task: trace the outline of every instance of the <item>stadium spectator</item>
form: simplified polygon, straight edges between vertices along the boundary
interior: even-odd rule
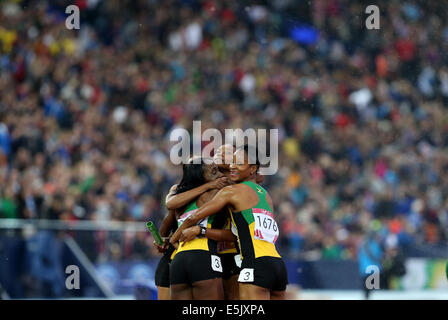
[[[408,244],[446,244],[448,225],[448,111],[448,35],[447,12],[440,1],[376,1],[381,10],[381,30],[366,30],[363,3],[344,0],[286,1],[261,1],[259,5],[251,5],[248,1],[180,0],[148,1],[142,0],[104,1],[81,1],[81,30],[65,29],[65,1],[2,1],[0,10],[0,217],[72,220],[161,221],[165,213],[163,199],[170,186],[177,182],[182,172],[169,161],[169,132],[179,126],[191,130],[193,120],[202,120],[202,128],[278,128],[280,135],[279,172],[264,181],[275,200],[275,209],[282,224],[280,244],[292,254],[329,258],[356,259],[357,245],[354,232],[375,222],[387,234],[397,232],[400,246]],[[100,232],[94,237],[96,257],[112,256],[118,259],[142,255],[142,239],[109,239],[109,247],[104,247],[106,236]]]

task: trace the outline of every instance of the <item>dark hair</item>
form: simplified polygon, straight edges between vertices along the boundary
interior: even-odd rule
[[[200,186],[206,182],[204,176],[204,169],[206,165],[203,158],[200,158],[200,163],[196,164],[192,162],[191,158],[188,164],[183,164],[183,175],[181,180],[173,194],[179,194],[190,190]]]
[[[245,144],[245,145],[237,149],[240,150],[244,150],[248,158],[249,163],[250,165],[255,164],[257,167],[257,172],[260,167],[259,157],[258,153],[258,149],[256,145],[255,146],[247,144]]]

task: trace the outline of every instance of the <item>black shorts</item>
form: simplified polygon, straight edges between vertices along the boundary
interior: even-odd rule
[[[218,254],[218,255],[221,259],[223,270],[222,276],[223,280],[227,280],[233,276],[235,275],[239,275],[241,269],[236,265],[235,258],[236,255],[240,255],[237,253],[225,253],[223,254]]]
[[[288,280],[286,267],[282,258],[265,256],[250,260],[243,259],[240,275],[238,281],[242,283],[248,283],[275,291],[284,291],[288,283]]]
[[[190,250],[186,251],[183,251],[176,254],[170,265],[170,285],[181,284],[192,284],[196,282],[211,279],[220,278],[222,277],[222,266],[219,257],[216,255],[212,255],[209,251],[203,250]],[[212,267],[212,263],[216,264],[216,271]],[[217,271],[219,268],[221,271]]]
[[[156,286],[163,287],[169,287],[170,285],[170,277],[169,273],[170,268],[171,256],[175,248],[170,246],[159,261],[157,268],[155,272],[155,282]]]

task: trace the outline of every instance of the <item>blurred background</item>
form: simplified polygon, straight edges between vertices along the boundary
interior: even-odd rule
[[[170,163],[170,133],[174,128],[192,129],[193,120],[202,120],[202,128],[262,128],[279,130],[279,171],[263,182],[274,200],[276,217],[281,230],[278,247],[288,266],[290,299],[364,299],[365,266],[377,264],[381,275],[381,289],[370,293],[371,299],[448,299],[448,284],[445,273],[448,243],[448,3],[441,1],[407,0],[400,1],[298,0],[244,1],[210,0],[90,0],[64,1],[0,0],[0,297],[5,298],[109,298],[154,299],[154,271],[160,256],[152,246],[152,239],[143,222],[152,219],[158,227],[165,214],[164,197],[181,176],[181,168]],[[73,3],[80,8],[80,30],[67,30],[65,8]],[[80,290],[66,290],[67,265],[79,265],[81,279]],[[373,4],[380,8],[380,30],[366,29],[366,6]]]

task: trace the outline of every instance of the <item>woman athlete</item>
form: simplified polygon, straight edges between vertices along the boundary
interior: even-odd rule
[[[159,252],[163,254],[162,258],[160,259],[156,269],[155,276],[155,283],[157,287],[158,291],[158,300],[170,300],[170,291],[169,270],[169,266],[173,257],[175,254],[175,249],[173,245],[167,241],[170,239],[168,237],[172,231],[174,232],[177,228],[177,223],[174,211],[170,210],[162,222],[159,232],[162,238],[164,238],[164,244],[161,246],[154,241],[154,245],[158,250]]]
[[[223,292],[221,275],[222,271],[222,267],[220,259],[216,253],[217,242],[211,239],[204,237],[197,237],[190,241],[179,243],[176,254],[173,259],[170,266],[170,285],[171,299],[175,300],[180,299],[212,299],[214,300],[223,299]],[[194,164],[191,159],[189,163],[183,166],[183,175],[182,180],[175,190],[174,194],[180,194],[193,189],[203,184],[217,179],[223,176],[219,171],[215,164],[206,165],[202,158],[200,164]],[[214,189],[201,194],[196,200],[192,201],[181,210],[174,211],[179,224],[180,224],[214,196],[218,190]],[[206,233],[210,233],[211,229],[219,229],[224,225],[225,217],[223,214],[217,213],[199,221],[199,225]],[[227,234],[230,241],[235,238],[229,230]]]
[[[230,168],[230,179],[238,183],[224,188],[217,193],[212,200],[205,204],[194,213],[189,216],[179,227],[171,238],[171,243],[175,243],[181,236],[184,229],[193,225],[205,218],[218,212],[227,206],[231,208],[232,222],[236,229],[242,258],[242,269],[238,278],[240,299],[284,299],[286,288],[288,282],[285,264],[275,248],[275,242],[279,236],[278,227],[273,216],[272,201],[267,191],[256,183],[257,171],[260,165],[256,156],[257,150],[246,145],[242,148],[237,150],[234,155],[234,160]],[[240,159],[245,159],[241,162],[236,161]]]
[[[155,283],[158,289],[158,300],[170,300],[170,283],[169,270],[170,264],[176,253],[174,246],[169,241],[169,235],[177,229],[177,222],[175,213],[175,209],[179,209],[186,205],[205,192],[215,189],[220,189],[229,184],[229,179],[222,177],[206,183],[200,186],[178,194],[175,193],[177,185],[172,186],[169,193],[166,198],[166,206],[169,211],[162,222],[161,226],[159,230],[160,234],[164,240],[164,244],[161,246],[154,242],[153,244],[157,249],[163,255],[157,266],[155,274]],[[208,229],[204,232],[197,225],[184,230],[183,234],[189,242],[197,236],[205,233],[206,237],[216,241],[229,239],[229,233],[224,233],[219,229]]]
[[[236,237],[232,238],[229,233],[224,233],[219,229],[209,229],[202,231],[199,226],[193,226],[183,231],[181,241],[187,241],[201,235],[201,232],[205,232],[205,236],[213,240],[219,241],[217,245],[217,253],[221,260],[223,270],[222,277],[224,292],[224,298],[227,300],[238,300],[239,296],[238,281],[237,281],[240,269],[236,262],[239,255],[238,246],[236,243]],[[201,194],[211,189],[220,189],[228,185],[234,183],[229,179],[230,169],[229,165],[233,160],[234,147],[229,144],[218,147],[215,151],[213,160],[217,164],[219,171],[226,177],[223,177],[186,192],[179,194],[174,194],[176,185],[172,187],[166,201],[166,207],[169,209],[178,209],[192,201]],[[230,214],[227,213],[227,218],[224,229],[231,230],[231,221]],[[224,241],[226,237],[234,241]]]
[[[223,283],[225,299],[228,300],[239,300],[239,293],[238,278],[240,271],[240,265],[238,245],[236,241],[228,242],[220,241],[222,242],[218,242],[218,255],[221,259],[223,267],[222,279]],[[230,179],[230,164],[233,160],[233,154],[235,150],[234,145],[226,144],[217,148],[214,154],[214,161],[222,174]],[[231,230],[231,219],[230,214],[227,209],[227,219],[224,229]]]

